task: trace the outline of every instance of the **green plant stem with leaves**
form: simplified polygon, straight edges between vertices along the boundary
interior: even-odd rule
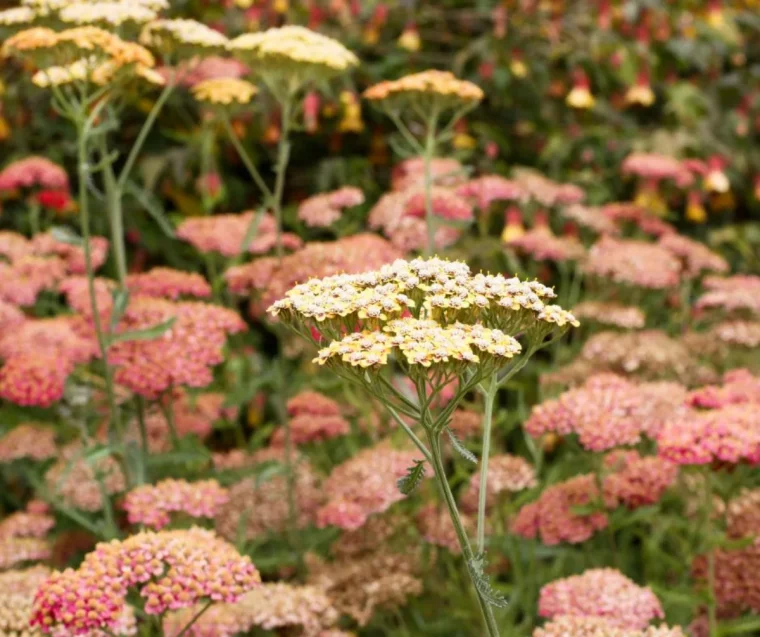
[[[436,226],[432,201],[432,189],[433,185],[432,166],[432,162],[435,156],[437,141],[437,129],[439,117],[439,113],[436,108],[431,114],[427,124],[427,129],[423,155],[424,167],[424,187],[426,234],[427,239],[426,246],[425,255],[429,257],[433,255],[435,251],[435,246]]]
[[[713,505],[712,474],[710,466],[706,464],[703,470],[703,536],[705,540],[707,553],[706,557],[707,565],[707,608],[709,637],[719,637],[717,616],[715,585],[715,555],[713,541],[713,527],[712,523]]]

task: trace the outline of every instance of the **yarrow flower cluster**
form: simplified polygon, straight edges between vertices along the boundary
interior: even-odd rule
[[[577,476],[546,488],[535,502],[522,506],[512,524],[512,532],[520,536],[530,539],[539,538],[543,544],[550,546],[566,542],[572,544],[582,543],[590,538],[598,531],[607,527],[609,522],[608,516],[602,509],[586,513],[576,513],[572,510],[576,507],[589,505],[601,499],[595,476],[591,474]]]
[[[686,410],[682,408],[687,394],[686,389],[675,383],[635,383],[613,374],[603,374],[589,378],[582,387],[565,392],[559,398],[536,405],[524,426],[527,432],[536,437],[551,432],[561,435],[577,434],[581,446],[592,451],[604,451],[619,446],[636,445],[644,434],[654,439],[667,421]]]
[[[215,105],[228,106],[232,104],[247,104],[257,93],[258,89],[248,81],[232,77],[209,78],[193,85],[192,90],[193,97],[200,102]]]
[[[367,89],[363,95],[365,99],[375,102],[392,102],[392,108],[399,108],[412,101],[418,101],[440,104],[439,108],[455,108],[464,103],[477,103],[485,97],[482,89],[470,82],[458,79],[449,71],[429,70],[422,72],[405,76],[397,80],[381,82]]]
[[[228,490],[221,487],[216,480],[208,480],[190,483],[185,480],[167,479],[152,485],[142,485],[134,489],[127,494],[123,505],[130,523],[146,526],[155,530],[160,530],[171,522],[170,513],[180,513],[196,518],[214,518],[219,510],[229,499]]]
[[[487,211],[492,203],[498,201],[525,201],[528,197],[528,192],[516,182],[499,175],[485,175],[469,180],[456,188],[455,193],[459,196],[470,200],[482,211]]]
[[[760,315],[760,276],[752,275],[736,275],[728,277],[706,277],[702,282],[707,291],[697,300],[695,306],[696,310],[721,310],[728,313],[737,313],[744,312],[753,315]]]
[[[686,637],[681,627],[669,627],[665,625],[657,626],[649,626],[641,630],[636,630],[621,627],[612,620],[605,617],[587,616],[558,616],[543,626],[534,630],[533,637]]]
[[[543,206],[551,207],[581,203],[585,198],[585,192],[579,187],[573,184],[565,184],[556,182],[536,171],[524,168],[513,169],[513,180],[528,193],[529,197]]]
[[[649,587],[641,587],[615,569],[604,568],[587,570],[581,575],[573,576],[554,581],[541,588],[539,603],[539,616],[552,618],[562,616],[585,617],[602,617],[617,627],[642,630],[654,619],[663,619],[664,613],[660,602]]]
[[[334,191],[320,194],[308,198],[301,202],[298,209],[298,218],[310,227],[328,227],[340,219],[343,209],[352,207],[362,204],[365,199],[364,194],[360,189],[353,187],[344,187]]]
[[[415,464],[419,456],[418,452],[398,450],[383,444],[363,450],[342,464],[335,467],[322,486],[329,500],[317,513],[317,525],[322,526],[332,525],[347,530],[354,530],[363,526],[371,515],[386,511],[390,506],[405,497],[396,486],[396,481],[405,475],[409,467]]]
[[[424,188],[425,170],[425,159],[421,157],[412,157],[394,165],[391,177],[391,186],[393,191],[405,191],[411,188]],[[445,157],[435,157],[430,160],[429,166],[432,185],[448,188],[453,188],[465,183],[466,169],[457,159]]]
[[[99,544],[93,552],[89,553],[79,567],[54,574],[42,584],[35,598],[31,624],[49,633],[58,625],[77,635],[86,634],[88,630],[106,629],[113,630],[124,609],[128,590],[137,587],[148,615],[159,615],[167,611],[190,607],[205,599],[215,602],[234,602],[261,582],[259,574],[248,557],[240,556],[232,546],[217,537],[210,531],[193,528],[188,530],[140,533],[123,540]]]
[[[182,296],[187,296],[199,298],[207,298],[211,296],[211,287],[202,275],[166,267],[156,267],[146,272],[127,275],[127,286],[131,294],[135,296],[146,296],[164,298],[175,300]]]
[[[702,243],[676,233],[669,233],[659,238],[658,244],[670,252],[681,260],[683,276],[691,278],[697,277],[704,272],[726,273],[729,269],[729,264],[723,257],[712,251]]]
[[[55,432],[52,428],[31,423],[23,423],[12,428],[0,437],[0,463],[8,463],[17,460],[40,461],[56,456],[57,450],[55,439]]]
[[[680,260],[669,250],[662,246],[635,240],[623,240],[605,236],[592,246],[584,266],[586,273],[609,279],[616,283],[621,283],[651,289],[666,289],[674,287],[679,283],[682,269]]]
[[[27,189],[35,187],[53,190],[68,190],[69,184],[67,173],[61,166],[44,157],[36,156],[31,156],[15,161],[5,167],[0,173],[0,191],[9,191],[19,189]]]
[[[343,416],[339,404],[318,392],[304,391],[290,399],[287,403],[287,409],[292,442],[297,445],[329,439],[350,433],[350,426],[348,422]],[[284,442],[284,429],[278,429],[273,436],[271,442],[273,446],[281,446]]]
[[[642,309],[636,306],[628,306],[613,302],[585,301],[573,307],[573,313],[578,318],[613,327],[629,330],[642,329],[646,323],[646,314]]]
[[[710,385],[693,390],[689,395],[687,401],[691,406],[709,409],[717,409],[734,404],[751,403],[756,404],[760,403],[760,378],[752,374],[748,369],[735,369],[724,374],[721,385]]]
[[[678,475],[678,465],[657,456],[641,456],[635,451],[616,451],[607,455],[604,460],[604,467],[608,471],[603,478],[604,501],[607,507],[612,508],[623,505],[631,509],[653,504],[659,501],[667,489],[673,485]]]
[[[693,181],[693,175],[681,161],[672,157],[653,153],[633,152],[622,162],[621,171],[627,175],[635,175],[651,182],[658,182],[664,180],[672,180],[680,187],[688,187]]]
[[[615,220],[605,215],[600,208],[579,204],[574,204],[562,208],[560,212],[562,217],[575,223],[579,226],[600,235],[619,235],[620,229]]]
[[[579,261],[586,255],[586,250],[578,239],[572,236],[555,236],[548,226],[538,226],[506,242],[507,245],[521,253],[528,255],[537,261]]]
[[[228,40],[223,34],[204,24],[191,19],[159,19],[150,22],[144,26],[139,39],[144,46],[154,49],[165,55],[183,58],[202,53],[221,51],[227,46]]]
[[[34,305],[41,291],[53,289],[57,283],[66,275],[66,264],[62,259],[55,257],[48,257],[30,255],[17,258],[10,264],[0,262],[0,299],[16,305],[27,306]]]

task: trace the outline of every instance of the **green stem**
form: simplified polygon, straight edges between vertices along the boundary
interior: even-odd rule
[[[711,483],[711,470],[709,465],[705,465],[703,473],[704,483],[704,500],[703,504],[704,510],[704,522],[703,531],[704,535],[707,540],[707,605],[709,633],[709,637],[717,637],[718,633],[718,629],[715,588],[716,581],[715,574],[715,556],[711,538],[712,536],[712,520],[713,498]]]
[[[127,265],[123,221],[122,199],[123,194],[119,188],[112,164],[108,159],[108,150],[104,135],[99,141],[101,161],[103,162],[103,180],[106,198],[106,207],[111,235],[111,242],[119,285],[122,289],[126,288]]]
[[[87,190],[88,168],[87,162],[88,158],[87,146],[92,116],[87,120],[84,115],[75,122],[77,129],[77,153],[79,189],[78,193],[81,229],[83,242],[83,250],[90,302],[96,336],[104,368],[104,374],[110,418],[109,436],[113,441],[121,431],[120,414],[116,403],[112,373],[107,357],[108,345],[102,328],[99,310],[97,303],[91,254],[89,208]]]
[[[492,608],[488,602],[481,594],[472,578],[471,567],[475,557],[457,507],[456,501],[450,489],[443,464],[440,440],[440,434],[426,428],[436,479],[444,500],[449,511],[450,517],[454,526],[459,544],[467,564],[470,576],[486,626],[488,637],[499,637],[499,631]]]
[[[485,391],[485,409],[483,421],[483,439],[481,457],[480,478],[477,525],[477,549],[479,553],[485,552],[485,526],[487,495],[488,465],[489,461],[494,402],[499,388],[495,371],[491,376],[488,387]]]
[[[422,440],[417,436],[409,425],[405,422],[394,408],[388,404],[385,404],[386,408],[394,419],[404,430],[429,463],[433,464],[432,456]]]
[[[209,609],[213,602],[210,599],[205,606],[200,609],[198,613],[196,613],[190,621],[181,631],[176,637],[183,637],[187,632],[208,609]]]
[[[266,206],[272,198],[272,193],[241,142],[235,134],[230,121],[229,117],[226,113],[222,119],[229,137],[239,156],[252,178],[261,192]]]
[[[171,386],[167,394],[169,399],[165,405],[162,406],[172,442],[173,448],[176,452],[179,448],[179,437],[175,426],[173,404],[173,392]]]
[[[283,259],[284,253],[282,238],[282,204],[286,172],[290,154],[289,138],[292,114],[292,98],[289,94],[281,103],[282,113],[282,121],[277,160],[275,186],[272,198],[272,204],[276,227],[276,254],[279,261]]]

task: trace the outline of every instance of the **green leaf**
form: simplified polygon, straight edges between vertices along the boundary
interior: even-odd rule
[[[397,485],[402,494],[409,495],[420,483],[424,477],[425,473],[425,465],[424,460],[414,460],[415,464],[407,469],[407,474],[397,481]]]
[[[171,238],[175,238],[175,232],[172,223],[168,220],[161,204],[152,194],[136,185],[132,182],[128,181],[125,186],[126,192],[134,197],[141,204],[167,237]]]
[[[467,460],[473,463],[477,464],[477,458],[470,450],[466,448],[453,431],[447,426],[445,429],[449,437],[451,444],[458,453]]]
[[[467,564],[475,586],[479,593],[487,603],[495,607],[502,608],[506,607],[508,603],[506,599],[492,588],[490,581],[485,572],[487,564],[485,554],[481,553],[471,559]]]
[[[139,330],[129,331],[113,335],[110,340],[110,344],[132,341],[142,340],[152,340],[157,338],[162,335],[170,329],[176,320],[175,316],[166,321],[151,327]]]
[[[57,241],[70,245],[80,247],[83,245],[82,238],[69,228],[62,226],[55,226],[51,228],[51,236]]]
[[[112,291],[112,299],[113,305],[110,322],[110,330],[113,332],[126,311],[129,300],[129,291],[126,289],[119,288]]]

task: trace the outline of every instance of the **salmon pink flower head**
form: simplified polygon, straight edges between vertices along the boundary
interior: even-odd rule
[[[29,562],[32,562],[49,559],[53,553],[50,544],[47,540],[33,537],[0,536],[0,570],[6,569]]]
[[[292,441],[297,445],[309,443],[314,441],[330,439],[350,433],[350,426],[348,422],[342,415],[339,405],[331,399],[321,394],[311,391],[304,391],[290,399],[287,404]],[[279,428],[273,435],[271,444],[276,447],[282,446],[284,442],[284,430]]]
[[[609,279],[616,283],[651,289],[668,289],[678,285],[682,272],[681,262],[672,252],[661,246],[636,240],[621,240],[605,236],[592,246],[584,266],[586,273],[602,278]]]
[[[692,391],[689,395],[687,401],[690,405],[698,408],[717,409],[734,404],[749,403],[756,404],[760,403],[760,378],[751,374],[748,369],[737,369],[724,373],[722,385],[709,385]]]
[[[579,187],[573,184],[566,184],[555,182],[535,170],[524,168],[513,169],[513,179],[521,188],[529,193],[529,197],[544,206],[549,207],[581,203],[585,198],[585,192]]]
[[[21,309],[14,304],[0,300],[0,330],[5,330],[16,327],[22,324],[26,319],[25,315]]]
[[[169,328],[152,340],[134,340],[115,343],[109,350],[109,363],[116,367],[115,380],[137,394],[150,398],[155,398],[174,386],[204,387],[212,381],[211,367],[223,362],[223,350],[228,334],[244,331],[247,327],[237,313],[228,309],[200,302],[173,302],[163,299],[137,296],[128,306],[117,328],[117,333],[148,329],[173,320]]]
[[[391,186],[393,191],[405,191],[414,187],[419,188],[424,186],[425,172],[425,160],[421,157],[413,157],[396,164],[393,169],[391,179]],[[432,158],[430,168],[433,185],[445,187],[454,187],[463,183],[466,178],[466,172],[463,165],[457,160],[452,158]]]
[[[687,394],[686,389],[675,383],[636,383],[614,374],[601,374],[590,377],[583,386],[563,393],[557,399],[546,401],[534,407],[529,418],[524,425],[527,432],[535,437],[552,432],[563,436],[576,434],[582,447],[592,451],[603,451],[618,447],[638,444],[642,435],[655,437],[669,419],[685,411],[683,404]]]
[[[491,204],[496,201],[516,201],[521,202],[528,199],[528,192],[516,182],[498,175],[485,175],[470,180],[455,188],[455,194],[470,201],[482,211],[487,211]]]
[[[0,437],[0,463],[7,463],[23,459],[27,461],[41,461],[56,456],[57,448],[55,441],[55,432],[52,428],[30,423],[23,423],[14,427]]]
[[[138,524],[158,531],[170,523],[172,513],[182,513],[194,518],[214,518],[219,510],[229,499],[228,490],[221,487],[215,479],[196,482],[189,482],[185,480],[167,479],[152,485],[141,485],[127,493],[123,505],[131,524]]]
[[[646,314],[642,309],[636,306],[628,306],[613,302],[585,301],[573,307],[573,312],[576,317],[594,322],[603,325],[629,330],[642,329],[646,323]]]
[[[622,505],[631,509],[654,504],[660,500],[667,489],[673,485],[678,475],[678,465],[657,456],[642,456],[636,451],[620,451],[609,453],[604,460],[604,468],[609,472],[604,475],[603,482],[604,502],[610,509]]]
[[[690,186],[694,180],[691,170],[679,160],[668,156],[651,153],[634,152],[626,157],[621,166],[621,172],[625,175],[634,175],[650,181],[657,182],[664,180],[672,180],[680,187],[684,188]]]
[[[702,284],[706,289],[705,293],[699,297],[695,305],[697,310],[721,310],[728,313],[745,313],[755,316],[760,314],[760,276],[754,275],[734,275],[727,277],[719,277],[715,276],[705,277]]]
[[[712,251],[704,244],[677,233],[670,233],[660,237],[658,244],[670,252],[682,261],[682,269],[684,276],[691,278],[696,277],[705,272],[726,273],[729,269],[729,265],[723,257]]]
[[[34,254],[32,243],[26,237],[18,233],[11,231],[0,231],[0,255],[13,262],[22,257]]]
[[[680,626],[670,627],[665,625],[655,626],[648,626],[641,630],[633,630],[629,628],[621,628],[615,621],[605,617],[568,615],[556,617],[541,627],[534,630],[533,637],[687,637]]]
[[[298,218],[310,227],[328,227],[340,219],[343,209],[354,207],[364,203],[364,194],[360,189],[353,187],[344,187],[334,191],[320,194],[308,198],[301,202],[298,209]]]
[[[576,513],[573,509],[579,506],[586,506],[601,499],[594,474],[584,474],[550,486],[544,490],[537,500],[522,507],[512,523],[512,532],[522,537],[530,539],[539,538],[542,543],[548,546],[556,545],[565,542],[572,544],[582,543],[590,538],[598,531],[607,527],[609,522],[607,514],[602,510],[600,501],[600,510],[587,513]]]
[[[261,583],[259,573],[247,556],[241,556],[234,547],[216,536],[213,532],[197,528],[187,530],[144,532],[119,540],[98,544],[93,552],[89,553],[78,568],[55,573],[41,585],[35,598],[31,624],[48,633],[59,625],[74,635],[82,635],[91,630],[113,629],[126,605],[126,595],[130,589],[137,589],[144,603],[144,612],[149,615],[160,615],[168,611],[191,607],[202,601],[232,603]]]
[[[563,217],[577,224],[581,227],[600,235],[616,235],[620,234],[620,229],[615,220],[605,215],[601,208],[580,204],[572,204],[561,209],[560,212]]]
[[[538,226],[506,242],[507,246],[537,261],[552,261],[557,262],[582,260],[586,252],[582,244],[576,237],[568,236],[555,236],[548,226]]]
[[[540,616],[551,618],[561,616],[588,617],[602,617],[609,620],[614,626],[642,631],[654,619],[662,619],[664,614],[660,601],[648,587],[641,587],[618,571],[610,568],[588,569],[583,574],[560,579],[545,585],[540,592],[538,612]]]
[[[660,456],[678,464],[691,465],[702,465],[717,462],[736,464],[746,461],[752,464],[760,463],[760,416],[755,405],[748,403],[741,403],[703,412],[693,411],[672,419],[663,427],[658,437],[658,452]]]
[[[43,257],[30,255],[20,257],[10,264],[0,263],[0,300],[23,306],[29,306],[34,305],[40,293],[44,290],[52,289],[66,274],[66,263],[58,257]]]
[[[182,296],[187,296],[199,298],[207,298],[211,296],[211,287],[202,275],[166,267],[157,267],[146,272],[127,275],[127,286],[131,294],[135,296],[146,296],[164,298],[175,300]]]
[[[84,275],[86,271],[83,246],[73,245],[57,240],[50,232],[33,236],[31,244],[35,254],[42,256],[55,255],[64,261],[68,273]],[[93,270],[100,268],[105,262],[108,256],[109,242],[105,237],[94,236],[90,238],[91,263]]]
[[[46,158],[38,156],[32,156],[13,162],[0,171],[0,191],[5,191],[37,187],[54,190],[68,190],[69,184],[67,174],[63,168]]]
[[[621,226],[626,223],[633,225],[641,231],[648,235],[658,237],[677,232],[673,226],[650,212],[645,208],[637,204],[630,202],[612,202],[601,207],[601,211],[604,216],[618,225]]]
[[[32,506],[24,511],[18,511],[0,520],[0,541],[9,538],[44,538],[55,525],[55,518],[46,511],[48,510],[36,511],[32,500]]]
[[[260,215],[256,232],[248,246],[242,246],[242,241],[251,225],[255,220],[257,213],[252,211],[235,214],[220,214],[203,217],[194,217],[183,220],[176,230],[177,237],[189,243],[203,254],[216,252],[226,257],[234,257],[243,252],[250,252],[254,254],[263,254],[270,251],[276,243],[276,224],[274,218],[268,213]],[[290,233],[284,233],[282,236],[284,248],[297,251],[303,243],[298,236]]]
[[[394,503],[404,498],[396,483],[418,459],[420,453],[416,451],[395,450],[386,443],[364,450],[335,468],[322,486],[327,495],[328,501],[317,513],[317,524],[321,527],[332,525],[347,530],[355,530],[363,526],[371,515],[384,512]]]

